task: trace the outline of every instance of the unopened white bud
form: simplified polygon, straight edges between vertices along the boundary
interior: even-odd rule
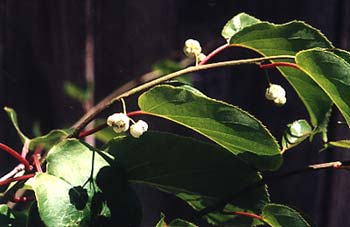
[[[185,45],[183,50],[186,56],[190,57],[194,57],[199,56],[202,50],[202,49],[199,42],[197,40],[191,39],[189,39],[185,41]]]
[[[130,119],[129,118],[126,114],[122,113],[115,113],[107,118],[107,125],[113,127],[114,131],[118,133],[124,132],[128,130],[129,128],[129,123]]]
[[[138,121],[134,124],[130,126],[130,134],[135,138],[139,138],[142,134],[148,130],[148,124],[144,121],[140,120]]]
[[[275,101],[273,102],[280,106],[284,105],[286,102],[286,93],[283,87],[279,85],[275,84],[270,84],[270,87],[267,88],[265,94],[266,99],[271,100]]]
[[[281,106],[285,104],[287,100],[286,101],[286,97],[279,97],[281,98],[277,98],[273,100],[276,105]]]
[[[198,60],[199,62],[203,61],[206,57],[206,55],[202,53],[201,52],[198,56]]]

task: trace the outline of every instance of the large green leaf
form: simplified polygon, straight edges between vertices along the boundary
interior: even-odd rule
[[[348,126],[350,126],[350,64],[341,57],[332,52],[321,49],[312,49],[299,52],[296,57],[296,61],[299,67],[311,78],[319,85],[335,104],[338,108],[347,122]]]
[[[235,106],[208,97],[191,87],[187,86],[183,86],[177,87],[169,85],[161,85],[155,87],[144,93],[139,98],[139,105],[142,110],[156,116],[162,117],[183,125],[205,136],[233,153],[237,155],[248,163],[253,165],[259,169],[276,169],[281,165],[282,159],[278,145],[274,138],[262,124],[262,123],[248,113]]]
[[[51,178],[55,177],[66,183],[66,185],[58,181],[56,187],[66,196],[68,195],[70,201],[64,206],[58,206],[54,209],[48,205],[53,204],[57,198],[53,197],[45,198],[47,191],[40,191],[39,186],[33,187],[36,193],[36,197],[43,197],[49,201],[42,204],[38,202],[39,211],[40,215],[45,223],[51,222],[52,217],[43,210],[55,209],[55,213],[70,216],[65,212],[71,212],[72,204],[79,211],[89,207],[85,213],[78,212],[83,220],[88,219],[95,225],[108,222],[112,226],[129,226],[130,223],[139,223],[141,219],[141,208],[138,200],[134,192],[125,178],[123,169],[118,166],[111,166],[104,158],[106,154],[76,139],[66,139],[53,147],[49,152],[47,159],[47,172]],[[75,215],[76,221],[81,218]],[[35,178],[34,185],[38,184]],[[62,196],[63,201],[66,198]],[[45,220],[46,217],[51,220]],[[80,226],[85,226],[85,224],[81,224]]]
[[[265,56],[282,55],[294,55],[299,51],[315,47],[331,48],[332,44],[328,41],[322,33],[309,25],[299,21],[294,21],[289,23],[278,25],[266,22],[255,23],[255,24],[242,28],[239,32],[234,33],[231,37],[229,41],[230,44],[239,46],[251,49]],[[307,77],[304,73],[294,69],[283,67],[278,67],[279,70],[293,87],[303,102],[310,116],[311,122],[314,127],[317,127],[317,130],[325,133],[329,118],[329,112],[332,103],[325,93],[319,87],[314,81]]]
[[[263,220],[267,223],[272,227],[311,227],[311,224],[308,223],[300,213],[293,209],[287,206],[278,204],[268,204],[264,209],[262,214]]]
[[[188,138],[165,133],[148,132],[139,139],[129,137],[119,138],[112,141],[106,146],[106,151],[113,154],[122,164],[126,170],[127,177],[131,182],[142,183],[159,189],[166,192],[174,194],[188,203],[196,210],[212,205],[221,198],[232,194],[251,184],[260,180],[261,178],[256,171],[243,162],[230,152],[218,146],[202,142]],[[265,188],[261,187],[251,191],[247,191],[230,204],[225,207],[225,214],[220,212],[215,212],[210,214],[206,217],[211,223],[220,224],[237,225],[239,224],[252,225],[252,220],[233,215],[227,215],[227,212],[231,214],[235,211],[244,211],[248,210],[256,213],[260,213],[262,208],[268,201],[268,196]]]

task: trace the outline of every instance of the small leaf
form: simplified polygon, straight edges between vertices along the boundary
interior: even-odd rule
[[[10,119],[18,134],[20,138],[23,143],[28,140],[30,139],[24,135],[24,134],[19,127],[18,122],[17,115],[13,108],[8,107],[4,107],[4,109],[7,113]]]
[[[311,227],[311,224],[308,223],[300,213],[293,209],[287,206],[278,204],[269,204],[265,206],[262,214],[263,220],[267,223],[272,227]]]
[[[346,121],[350,128],[350,64],[342,58],[335,54],[330,51],[325,50],[321,49],[309,49],[311,50],[300,51],[296,56],[296,61],[299,67],[312,79],[319,85],[339,109]]]
[[[42,145],[44,148],[49,149],[54,145],[61,141],[61,140],[69,135],[69,130],[65,130],[58,129],[50,131],[48,134],[42,136],[36,137],[30,140],[29,147],[31,149],[35,149],[38,145]]]
[[[224,38],[228,40],[235,34],[244,28],[257,23],[261,22],[260,20],[256,18],[245,13],[241,13],[235,16],[226,23],[222,30],[221,34]]]
[[[208,97],[192,87],[186,86],[175,87],[170,85],[161,85],[155,87],[144,93],[139,98],[139,105],[142,110],[156,116],[170,120],[189,128],[205,136],[259,169],[268,169],[272,170],[276,169],[281,165],[282,159],[277,142],[274,138],[262,123],[248,113],[235,106]]]
[[[298,120],[293,122],[293,123],[287,125],[287,129],[286,129],[282,138],[282,144],[283,150],[289,149],[297,145],[303,141],[310,136],[313,132],[311,127],[307,121],[303,119],[302,120]]]
[[[325,145],[325,149],[331,147],[335,147],[347,149],[350,149],[350,140],[340,140],[336,141],[331,141],[326,144]]]
[[[283,54],[294,55],[299,51],[315,47],[332,48],[332,45],[320,31],[303,22],[297,21],[293,21],[288,23],[279,25],[265,22],[256,23],[250,26],[245,27],[233,35],[229,41],[230,44],[251,49],[264,56],[285,55]],[[304,104],[309,114],[312,125],[316,128],[318,132],[326,132],[326,129],[329,118],[329,111],[331,108],[332,102],[321,88],[311,79],[302,72],[293,68],[285,67],[278,67],[278,69],[295,90],[298,95]]]
[[[83,89],[70,82],[67,82],[67,80],[64,84],[64,91],[66,94],[67,95],[74,100],[75,100],[82,103],[83,102],[84,102],[90,97],[92,89],[92,86],[89,86],[85,89]]]
[[[206,143],[185,137],[177,136],[171,134],[155,132],[150,131],[138,139],[130,137],[116,138],[106,145],[106,151],[114,155],[116,158],[126,170],[126,176],[130,182],[141,183],[175,195],[190,204],[194,209],[199,210],[214,204],[220,199],[224,197],[232,194],[249,185],[253,184],[261,179],[260,175],[253,169],[230,152],[216,145]],[[246,220],[239,216],[231,215],[226,215],[237,211],[250,210],[251,212],[260,213],[263,207],[268,201],[268,195],[265,187],[260,187],[255,190],[247,191],[234,201],[225,207],[225,213],[218,211],[209,214],[206,218],[209,222],[219,225],[235,225],[239,223],[244,223],[248,226],[253,223],[251,219]]]
[[[165,219],[165,217],[163,213],[161,214],[161,218],[156,225],[156,227],[168,227],[164,219]]]

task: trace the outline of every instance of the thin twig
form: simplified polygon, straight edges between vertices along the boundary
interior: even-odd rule
[[[240,196],[246,193],[263,186],[266,184],[274,181],[287,179],[288,177],[306,173],[314,171],[330,169],[345,169],[350,170],[350,160],[348,161],[341,161],[343,162],[337,161],[333,162],[325,163],[310,165],[306,167],[288,172],[283,174],[266,177],[258,181],[239,190],[233,194],[227,196],[219,200],[218,202],[199,211],[189,217],[184,219],[192,222],[212,212],[223,209],[227,204],[232,202]]]
[[[237,60],[227,61],[209,64],[204,65],[192,66],[164,76],[155,79],[145,83],[137,86],[121,94],[111,98],[102,103],[99,103],[94,110],[94,111],[89,113],[89,115],[85,115],[74,127],[74,132],[68,137],[77,137],[82,129],[88,124],[99,114],[103,111],[111,106],[115,102],[121,99],[129,96],[154,86],[161,83],[180,76],[191,73],[211,69],[225,67],[237,65],[248,64],[254,64],[265,61],[269,60],[284,59],[295,59],[295,57],[290,55],[282,55],[278,56],[273,56],[256,58]]]

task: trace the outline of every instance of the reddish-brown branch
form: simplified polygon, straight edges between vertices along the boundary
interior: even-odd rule
[[[33,163],[37,171],[37,172],[41,173],[43,172],[41,166],[39,159],[40,155],[41,154],[33,154],[32,157]]]
[[[141,110],[138,111],[135,111],[127,113],[127,116],[132,117],[132,116],[143,115],[147,114],[148,113]]]
[[[0,182],[0,186],[6,185],[12,183],[12,182],[16,182],[26,180],[31,178],[35,176],[35,174],[28,174],[26,175],[25,175],[18,177],[8,179],[1,181]]]
[[[290,67],[298,69],[300,69],[298,65],[294,63],[286,62],[272,62],[274,63],[264,64],[259,64],[259,67],[262,69],[267,69],[279,67]]]
[[[263,220],[262,216],[251,213],[244,212],[238,211],[233,213],[236,215],[244,216],[248,217],[262,221],[263,221]]]
[[[79,138],[83,138],[87,136],[91,135],[107,127],[108,125],[106,123],[102,123],[104,124],[99,125],[94,128],[90,130],[84,131],[79,134]]]
[[[208,61],[221,52],[226,49],[230,47],[230,45],[229,44],[225,44],[221,46],[216,49],[207,55],[199,64],[199,65],[203,65],[207,63]]]
[[[26,159],[22,157],[19,153],[6,145],[2,143],[0,143],[0,149],[4,150],[5,151],[11,155],[11,156],[15,158],[24,165],[26,170],[28,171],[32,169],[32,167]]]

